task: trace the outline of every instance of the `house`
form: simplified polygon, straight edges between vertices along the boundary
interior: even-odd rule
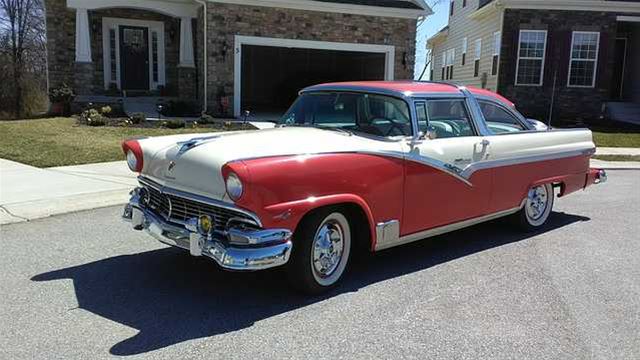
[[[422,0],[155,0],[45,0],[48,44],[48,75],[50,88],[65,83],[75,88],[78,94],[86,96],[143,96],[165,95],[198,102],[211,112],[239,116],[243,110],[266,113],[283,112],[295,98],[299,89],[310,84],[329,81],[407,78],[413,77],[416,23],[419,17],[431,14],[431,8]]]
[[[621,116],[619,120],[640,121],[640,1],[569,0],[451,0],[448,26],[429,39],[427,47],[431,50],[432,69],[431,78],[435,80],[449,80],[494,90],[515,102],[517,107],[527,116],[540,119],[595,119],[605,112],[612,116]]]

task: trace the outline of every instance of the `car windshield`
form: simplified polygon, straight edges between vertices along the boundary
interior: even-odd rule
[[[300,96],[278,123],[283,126],[309,126],[361,133],[384,137],[399,136],[410,136],[412,132],[411,122],[408,105],[405,101],[393,97],[373,94],[338,92],[320,92],[318,93],[307,93]]]

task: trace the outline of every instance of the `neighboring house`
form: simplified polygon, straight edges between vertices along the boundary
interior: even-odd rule
[[[47,25],[49,81],[51,88],[66,82],[82,95],[165,95],[198,101],[213,112],[238,115],[245,109],[266,113],[278,113],[286,109],[300,88],[319,82],[349,80],[412,78],[414,64],[416,23],[418,17],[431,14],[431,10],[423,0],[168,0],[45,0]]]
[[[640,124],[640,1],[570,0],[454,0],[450,2],[449,25],[430,39],[427,46],[431,50],[432,80],[449,80],[494,90],[515,102],[517,107],[528,116],[544,120],[548,119],[553,101],[553,119],[597,119],[609,105],[611,112],[625,105],[612,116],[622,116],[621,120],[636,120]]]

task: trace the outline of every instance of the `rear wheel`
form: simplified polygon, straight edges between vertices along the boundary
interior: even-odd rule
[[[533,231],[542,227],[548,220],[552,210],[555,196],[552,184],[546,184],[531,188],[528,193],[524,207],[515,215],[515,219],[520,228],[526,231]]]
[[[351,253],[352,238],[351,227],[349,221],[343,212],[335,208],[328,208],[316,212],[306,217],[298,227],[294,236],[294,248],[287,269],[289,278],[293,286],[306,293],[313,294],[319,294],[332,288],[340,281],[348,266]]]

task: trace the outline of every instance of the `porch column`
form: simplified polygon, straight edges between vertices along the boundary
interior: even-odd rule
[[[192,68],[195,67],[194,56],[193,40],[192,27],[192,19],[189,17],[181,17],[180,26],[180,43],[179,66],[182,67],[188,67]]]
[[[78,8],[76,10],[76,30],[75,37],[76,55],[75,62],[88,63],[92,62],[90,35],[88,13],[88,9]]]

